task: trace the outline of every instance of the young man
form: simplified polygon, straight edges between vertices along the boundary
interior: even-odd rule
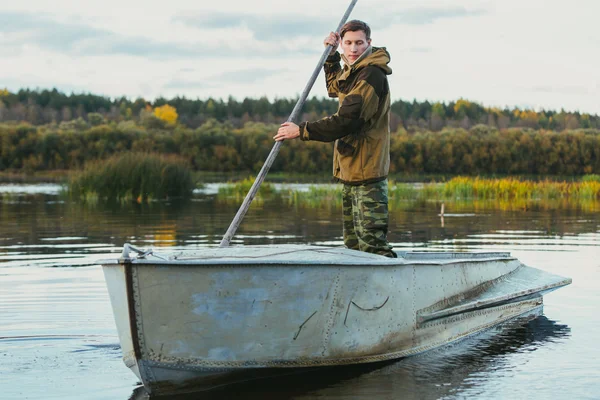
[[[333,49],[324,66],[329,97],[339,97],[339,109],[335,114],[314,122],[302,122],[299,126],[293,123],[283,123],[275,137],[276,141],[300,138],[305,141],[311,140],[325,142],[336,141],[334,149],[333,174],[336,180],[343,183],[343,229],[344,243],[348,248],[396,258],[387,240],[388,220],[388,187],[387,178],[389,167],[390,130],[389,126],[390,96],[387,76],[392,72],[389,66],[390,56],[385,48],[371,47],[370,27],[362,21],[354,20],[343,25],[340,35],[332,32],[324,41],[325,46],[332,45]],[[341,38],[342,55],[336,51]],[[339,66],[340,59],[344,60],[344,67]]]

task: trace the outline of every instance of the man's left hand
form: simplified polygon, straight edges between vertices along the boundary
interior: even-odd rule
[[[282,124],[278,130],[278,133],[273,137],[275,141],[279,141],[293,139],[298,138],[300,134],[299,126],[291,122],[286,122]]]

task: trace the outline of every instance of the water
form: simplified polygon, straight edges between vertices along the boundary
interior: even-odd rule
[[[519,321],[452,346],[395,362],[321,371],[245,384],[187,398],[294,399],[452,399],[555,398],[559,395],[580,399],[600,399],[600,348],[597,344],[600,320],[596,310],[600,302],[600,217],[598,204],[577,209],[555,209],[537,205],[524,210],[499,209],[475,204],[447,204],[443,224],[438,215],[439,203],[408,204],[396,205],[391,217],[390,240],[397,249],[508,251],[528,265],[573,278],[573,284],[545,296],[544,314],[530,321]],[[239,206],[239,201],[217,202],[214,185],[197,193],[191,202],[119,206],[81,206],[61,198],[56,185],[0,186],[0,399],[116,399],[145,398],[135,377],[123,363],[101,269],[94,264],[95,260],[116,257],[125,241],[140,246],[195,248],[217,245]],[[281,200],[253,204],[233,244],[298,243],[341,246],[340,210],[326,206],[316,209],[294,207]]]

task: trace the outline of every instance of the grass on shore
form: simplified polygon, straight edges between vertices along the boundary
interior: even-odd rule
[[[600,176],[588,175],[578,182],[554,181],[547,180],[538,182],[524,181],[513,178],[507,178],[498,180],[461,177],[454,178],[443,185],[441,192],[442,198],[450,199],[454,198],[495,199],[514,199],[537,200],[568,199],[579,200],[600,199]]]
[[[586,175],[578,181],[537,181],[521,180],[517,178],[505,178],[497,179],[460,177],[452,178],[448,182],[438,183],[434,182],[422,184],[396,183],[390,180],[389,187],[389,195],[390,203],[396,203],[400,201],[493,201],[502,202],[506,209],[511,202],[515,205],[533,201],[551,201],[555,204],[569,202],[594,201],[600,200],[600,175]],[[289,188],[277,191],[269,183],[262,183],[259,196],[272,195],[281,197],[290,205],[311,208],[330,206],[341,207],[341,185],[329,186],[312,186],[306,191],[301,192]],[[236,200],[243,199],[253,183],[253,179],[249,178],[237,183],[232,183],[220,189],[218,197],[222,199],[234,196]]]

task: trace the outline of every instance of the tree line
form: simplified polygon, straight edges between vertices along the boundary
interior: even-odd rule
[[[130,99],[126,97],[112,98],[86,93],[77,93],[66,94],[57,90],[38,90],[22,89],[15,93],[0,89],[0,122],[21,121],[36,125],[66,122],[79,118],[88,121],[99,118],[109,122],[134,121],[143,124],[148,122],[146,117],[149,111],[168,105],[176,111],[179,123],[190,128],[197,128],[209,120],[214,119],[220,122],[228,122],[238,128],[249,122],[279,123],[287,119],[298,99],[291,98],[270,99],[263,97],[257,99],[247,98],[240,100],[230,97],[226,100],[210,98],[202,100],[179,97],[168,99],[161,97],[151,101],[142,98]],[[576,112],[544,110],[538,111],[516,108],[502,108],[488,107],[463,99],[446,103],[397,100],[391,104],[391,127],[394,132],[400,127],[408,131],[419,129],[439,131],[447,127],[469,129],[475,125],[482,124],[501,129],[516,127],[559,131],[591,128],[600,129],[600,116]],[[337,99],[311,97],[304,105],[302,119],[313,120],[337,112]]]
[[[130,151],[177,155],[184,158],[194,170],[220,172],[247,171],[255,174],[266,159],[274,143],[272,138],[279,125],[256,122],[248,122],[241,127],[211,119],[195,129],[176,124],[168,124],[161,128],[147,128],[132,121],[110,122],[94,126],[81,119],[55,125],[35,126],[23,123],[0,123],[0,170],[17,170],[29,172],[49,170],[79,170],[89,161],[106,159],[115,154]],[[426,130],[408,131],[401,128],[391,136],[391,173],[438,174],[528,174],[577,175],[600,173],[600,129],[580,129],[561,132],[523,128],[498,129],[485,125],[477,125],[468,130],[461,128],[445,128],[438,133]],[[297,173],[327,173],[331,170],[332,156],[332,144],[294,140],[284,143],[271,171]]]

